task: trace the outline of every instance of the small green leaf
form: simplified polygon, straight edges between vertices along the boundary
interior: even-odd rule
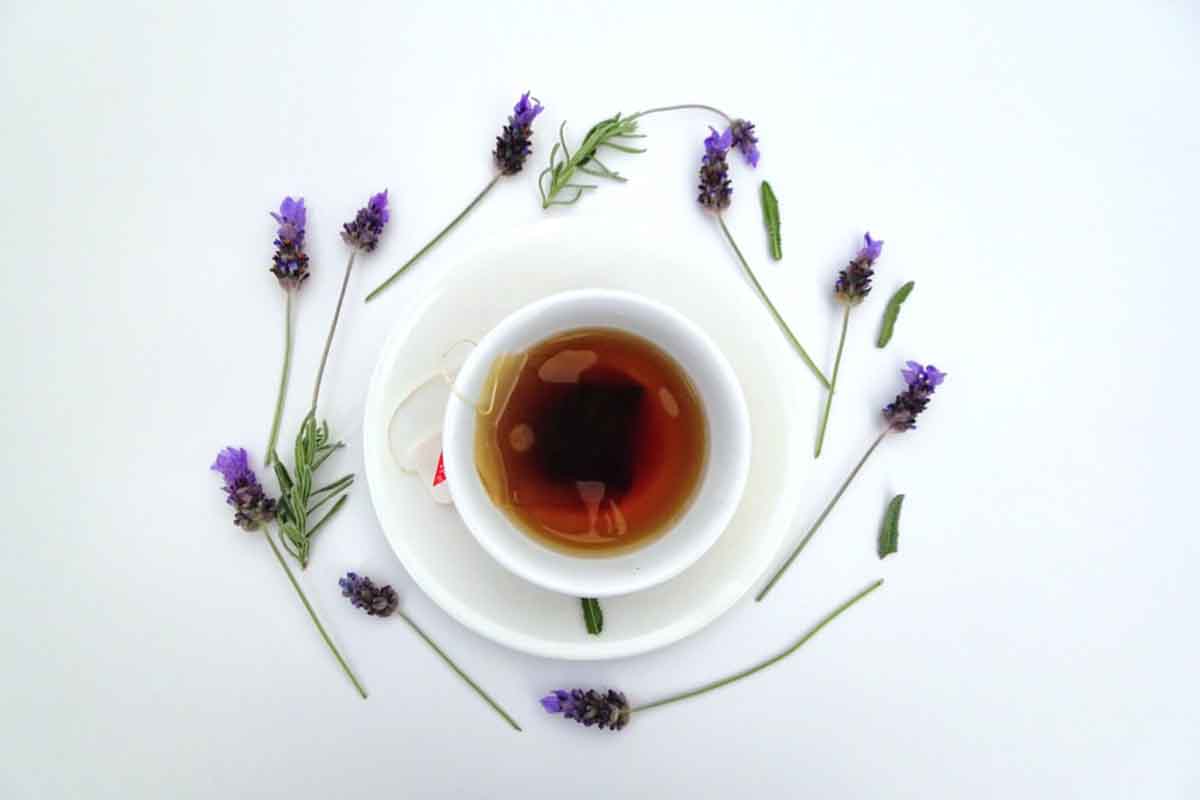
[[[769,183],[764,180],[761,184],[761,200],[764,222],[767,231],[772,258],[777,261],[782,259],[780,218],[777,200]]]
[[[588,633],[592,635],[599,635],[603,629],[603,614],[598,600],[594,598],[581,598],[582,609],[585,623]]]
[[[890,502],[885,513],[878,543],[878,554],[880,559],[898,551],[898,525],[902,505],[905,496],[901,494],[894,497]]]
[[[915,285],[914,281],[910,281],[901,286],[890,299],[884,311],[882,323],[877,343],[878,349],[886,346],[892,337],[895,325],[901,306],[911,293]]]

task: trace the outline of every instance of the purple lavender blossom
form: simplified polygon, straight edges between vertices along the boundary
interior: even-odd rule
[[[754,133],[754,124],[748,120],[738,119],[731,124],[730,129],[732,136],[732,144],[740,151],[747,162],[752,167],[756,167],[760,158],[760,152],[757,147],[758,139]]]
[[[278,214],[272,211],[271,215],[279,225],[274,243],[276,249],[271,270],[285,289],[296,289],[308,276],[308,255],[303,251],[306,223],[306,211],[303,198],[295,199],[289,196],[282,201]]]
[[[881,253],[884,242],[881,240],[876,240],[872,238],[869,232],[864,234],[864,245],[859,251],[857,255],[858,259],[867,261],[871,263],[878,259]]]
[[[730,206],[732,191],[732,185],[728,175],[727,153],[733,142],[732,129],[726,129],[722,134],[710,127],[711,134],[704,140],[705,152],[699,173],[700,179],[698,201],[704,207],[718,212]]]
[[[906,361],[907,369],[901,371],[908,386],[906,390],[898,395],[893,402],[884,407],[883,414],[891,429],[899,433],[916,428],[915,418],[925,410],[936,388],[944,381],[946,374],[932,365],[924,366],[914,361]]]
[[[873,239],[868,231],[864,236],[864,246],[860,248],[855,258],[839,274],[835,284],[835,293],[839,301],[851,305],[856,305],[862,302],[871,290],[871,282],[874,273],[873,264],[880,257],[884,241]]]
[[[368,205],[358,211],[354,220],[344,225],[342,239],[349,245],[363,252],[369,253],[375,249],[379,238],[390,216],[387,206],[389,193],[385,190],[369,198]]]
[[[543,110],[543,106],[535,99],[531,105],[529,92],[527,90],[513,107],[513,114],[508,117],[508,124],[503,127],[502,134],[496,140],[496,146],[493,155],[497,167],[503,175],[513,175],[520,172],[531,150],[532,122]]]
[[[594,725],[602,729],[621,730],[628,722],[632,711],[624,694],[611,689],[604,693],[591,690],[574,689],[569,691],[559,689],[540,699],[541,706],[549,713],[561,713],[565,719],[572,719],[585,726],[590,727]]]
[[[262,524],[274,520],[276,501],[267,497],[254,472],[249,468],[247,452],[241,448],[227,447],[219,453],[210,469],[220,472],[224,478],[227,503],[235,509],[234,523],[245,530],[250,531],[256,530]]]
[[[379,588],[367,577],[349,571],[339,582],[343,596],[349,598],[352,605],[365,611],[368,615],[386,617],[398,609],[398,595],[390,585]]]

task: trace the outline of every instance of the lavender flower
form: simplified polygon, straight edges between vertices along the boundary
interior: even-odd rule
[[[210,469],[221,473],[225,483],[224,490],[227,496],[227,503],[235,509],[234,523],[247,531],[254,531],[262,524],[274,520],[276,501],[267,497],[254,472],[249,468],[247,452],[241,448],[227,447],[219,453]]]
[[[591,690],[574,689],[569,691],[559,689],[540,699],[541,706],[549,713],[561,713],[565,719],[572,719],[585,726],[590,727],[594,725],[602,729],[621,730],[628,723],[632,710],[624,694],[611,689],[604,693]]]
[[[343,596],[349,598],[352,605],[357,608],[364,610],[368,615],[384,617],[389,616],[398,609],[398,596],[394,589],[389,585],[379,588],[367,577],[360,576],[353,572],[348,572],[345,577],[339,580]]]
[[[924,366],[914,361],[906,361],[908,369],[902,370],[902,374],[909,388],[897,395],[893,402],[884,407],[883,414],[891,430],[902,432],[914,429],[916,417],[925,410],[936,387],[944,381],[946,374],[932,365]]]
[[[349,571],[339,582],[343,596],[349,598],[352,605],[365,611],[369,616],[388,617],[394,614],[405,622],[475,693],[504,719],[514,730],[521,731],[519,724],[454,662],[417,624],[398,608],[398,596],[390,585],[379,588],[368,578]]]
[[[388,191],[384,190],[370,198],[368,205],[358,211],[354,220],[345,224],[342,234],[343,241],[360,251],[369,253],[373,251],[384,228],[390,217],[388,209]]]
[[[731,205],[732,185],[728,175],[727,153],[733,141],[732,129],[726,129],[722,134],[710,127],[711,134],[704,140],[705,150],[699,174],[700,178],[698,202],[709,210],[720,211]]]
[[[308,276],[308,256],[303,250],[306,226],[306,211],[303,198],[294,199],[289,196],[283,200],[278,213],[271,212],[271,215],[279,225],[274,243],[276,249],[271,270],[285,289],[296,289]]]
[[[535,99],[531,105],[529,92],[525,92],[513,108],[513,113],[508,119],[508,124],[504,126],[502,133],[496,140],[496,147],[493,154],[496,165],[502,175],[514,175],[520,172],[531,150],[532,123],[544,107]]]
[[[847,267],[839,272],[835,287],[835,293],[839,301],[848,305],[856,305],[862,302],[870,292],[873,275],[873,264],[880,256],[884,242],[873,239],[868,231],[864,236],[864,245]]]
[[[758,140],[754,133],[754,124],[748,120],[735,119],[729,128],[732,135],[732,143],[742,154],[748,164],[752,167],[756,167],[760,157],[760,153],[757,147]]]

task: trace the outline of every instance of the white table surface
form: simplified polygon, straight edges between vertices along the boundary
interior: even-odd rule
[[[1196,797],[1199,793],[1196,611],[1200,540],[1195,519],[1197,238],[1200,131],[1197,9],[1184,2],[819,4],[485,3],[215,4],[42,2],[0,8],[0,336],[6,356],[1,587],[4,676],[0,686],[0,797],[315,797]],[[209,465],[219,446],[239,442],[260,455],[278,372],[281,296],[269,274],[271,209],[286,192],[307,198],[313,272],[300,301],[293,398],[311,381],[346,253],[335,232],[372,191],[390,187],[395,215],[379,249],[355,276],[322,396],[326,414],[350,443],[340,466],[361,467],[360,415],[367,378],[389,326],[473,242],[542,217],[532,182],[561,119],[575,140],[602,114],[686,101],[713,103],[758,123],[764,159],[756,175],[738,165],[730,224],[789,317],[828,365],[837,329],[828,286],[865,227],[887,241],[874,295],[854,319],[825,457],[793,498],[799,525],[810,520],[857,457],[906,356],[932,361],[951,374],[919,429],[883,449],[766,605],[745,601],[700,635],[653,655],[602,664],[561,663],[512,653],[459,627],[413,587],[379,533],[364,484],[318,545],[304,584],[372,693],[359,701],[324,650],[260,539],[234,530]],[[622,222],[654,215],[665,239],[696,258],[735,262],[691,196],[706,116],[689,112],[647,120],[650,154],[612,159],[633,180],[603,188],[566,214],[620,236]],[[781,666],[717,694],[648,713],[616,736],[543,715],[535,699],[551,686],[614,685],[645,701],[731,671],[779,649],[836,602],[880,575],[885,587]],[[490,144],[518,92],[529,87],[546,103],[529,170],[502,185],[460,230],[377,304],[361,305],[366,289],[409,255],[488,179]],[[507,730],[401,625],[351,613],[334,582],[348,568],[394,583],[408,609],[523,722],[523,735]],[[755,193],[760,176],[773,181],[784,215],[784,263],[767,261]],[[907,493],[899,555],[879,563],[872,550],[883,503],[897,490]],[[918,282],[887,351],[872,344],[884,297],[909,278]],[[816,424],[815,401],[795,409]]]

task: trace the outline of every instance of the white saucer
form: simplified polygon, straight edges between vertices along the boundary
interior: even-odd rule
[[[801,363],[742,276],[732,254],[714,250],[710,259],[692,263],[672,254],[653,232],[622,229],[619,241],[603,232],[582,233],[576,220],[547,220],[500,245],[495,245],[449,270],[446,279],[400,319],[384,346],[369,386],[363,430],[365,469],[373,504],[386,537],[414,581],[445,611],[472,630],[509,647],[540,656],[582,660],[630,656],[666,646],[702,629],[746,594],[773,561],[789,529],[794,509],[779,500],[802,479],[805,448],[792,421],[795,409],[806,409],[817,384],[800,373]],[[578,599],[540,589],[505,570],[481,549],[451,506],[435,504],[419,479],[399,468],[414,437],[437,429],[449,391],[440,381],[425,382],[442,368],[445,350],[463,339],[478,339],[511,311],[548,294],[571,289],[600,287],[634,291],[674,307],[710,334],[733,366],[744,389],[753,428],[753,455],[746,492],[730,526],[702,559],[679,576],[647,591],[603,600],[604,630],[598,637],[586,634]],[[424,382],[425,387],[395,415],[399,402]]]

